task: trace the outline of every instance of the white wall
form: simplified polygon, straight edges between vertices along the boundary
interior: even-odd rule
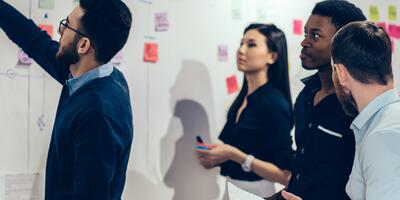
[[[197,163],[194,153],[194,136],[200,134],[207,141],[217,141],[218,134],[225,122],[227,108],[237,93],[228,96],[225,81],[226,77],[236,73],[241,84],[242,76],[236,71],[235,54],[244,29],[250,22],[272,22],[285,31],[288,41],[293,93],[294,98],[301,88],[300,79],[311,73],[301,69],[299,58],[301,35],[294,35],[292,29],[293,19],[301,19],[305,23],[316,1],[312,0],[201,0],[126,0],[127,5],[132,9],[134,17],[133,27],[129,41],[123,50],[124,62],[118,66],[125,74],[131,88],[134,107],[135,138],[124,195],[124,199],[172,199],[176,200],[197,199],[219,199],[224,191],[223,179],[218,176],[218,171],[205,171]],[[0,32],[0,168],[0,173],[36,171],[43,173],[51,131],[60,90],[60,86],[39,68],[36,64],[25,66],[18,64],[18,48],[7,39],[4,33]],[[69,14],[73,6],[72,0],[56,0],[55,10],[38,9],[38,0],[5,0],[39,23],[52,24],[55,30],[55,41],[60,37],[56,33],[59,21]],[[387,8],[390,3],[400,7],[399,0],[360,0],[354,1],[368,15],[369,5],[378,4],[381,20],[389,22],[387,16]],[[143,47],[145,42],[155,42],[159,44],[159,63],[143,63]],[[155,32],[154,27],[154,15],[158,12],[167,12],[170,26],[167,32]],[[217,45],[225,45],[229,47],[228,62],[218,62]],[[396,80],[399,76],[398,64],[400,40],[395,40],[394,69]],[[242,19],[232,19],[232,8],[235,1],[241,3]],[[40,189],[43,183],[40,177],[35,183]],[[400,20],[392,22],[400,26]],[[44,18],[45,12],[49,15],[49,19]],[[45,124],[42,130],[38,124]],[[16,77],[11,76],[15,71]]]

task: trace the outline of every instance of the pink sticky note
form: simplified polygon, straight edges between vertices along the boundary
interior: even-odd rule
[[[154,63],[158,62],[159,59],[158,54],[158,44],[156,43],[145,43],[144,50],[144,61],[146,62],[150,62]]]
[[[237,75],[231,75],[233,76],[229,76],[226,80],[228,94],[231,94],[237,91],[238,91],[239,88],[238,83],[236,76]]]
[[[376,22],[377,25],[382,28],[386,31],[387,31],[387,27],[385,22]]]
[[[18,55],[18,59],[20,64],[27,65],[31,65],[33,63],[33,59],[32,59],[21,49],[20,48]]]
[[[38,27],[42,29],[42,30],[47,32],[47,33],[52,39],[53,35],[53,30],[54,30],[52,25],[43,24],[39,24]]]
[[[219,45],[218,48],[218,61],[223,62],[229,61],[228,60],[228,47],[225,45]]]
[[[122,63],[124,59],[122,52],[121,51],[119,52],[115,55],[111,61],[112,64],[117,65],[118,65]]]
[[[294,20],[293,21],[293,33],[296,35],[302,35],[303,31],[303,27],[302,20],[298,20],[296,19]]]
[[[392,37],[398,39],[400,39],[400,26],[398,26],[394,24],[389,24],[388,27],[388,34]]]
[[[168,31],[169,28],[168,15],[166,12],[161,12],[159,13],[155,13],[155,31],[159,32],[164,31]]]
[[[395,31],[396,29],[395,34],[396,35],[392,36],[398,39],[400,39],[400,25],[397,25]]]

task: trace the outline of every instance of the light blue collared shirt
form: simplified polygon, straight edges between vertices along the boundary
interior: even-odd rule
[[[388,200],[400,199],[400,99],[396,89],[391,89],[373,99],[361,112],[352,123],[351,128],[354,132],[356,143],[356,149],[353,167],[346,188],[346,192],[352,200],[379,200],[383,199]]]
[[[69,90],[69,94],[71,95],[81,87],[87,83],[95,79],[100,78],[106,77],[110,75],[113,72],[114,68],[111,62],[108,63],[103,65],[102,65],[80,75],[80,76],[73,78],[71,74],[69,79],[66,81],[66,85],[67,85]]]

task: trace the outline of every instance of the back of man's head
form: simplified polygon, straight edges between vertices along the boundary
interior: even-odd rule
[[[332,50],[332,59],[335,64],[343,64],[352,77],[356,80],[364,84],[369,84],[373,83],[383,85],[387,85],[389,81],[393,79],[391,63],[392,58],[390,38],[384,29],[371,22],[364,21],[362,22],[353,22],[348,24],[337,32],[333,39]]]
[[[353,4],[344,0],[326,0],[316,4],[312,12],[312,15],[318,15],[322,16],[331,17],[332,23],[336,28],[338,30],[342,27],[350,22],[358,21],[362,21],[366,20],[366,18],[362,12],[360,8],[357,7]]]
[[[80,6],[85,13],[81,19],[81,28],[87,33],[94,45],[96,54],[96,60],[105,63],[110,61],[123,47],[127,41],[131,27],[132,21],[132,15],[128,7],[120,0],[80,0]]]

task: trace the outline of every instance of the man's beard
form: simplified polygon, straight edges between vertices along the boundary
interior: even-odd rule
[[[357,105],[353,96],[350,91],[346,91],[346,89],[342,86],[340,84],[336,77],[333,79],[334,83],[335,91],[338,99],[341,104],[343,109],[346,114],[352,117],[356,117],[359,113],[358,108],[357,110]]]
[[[78,62],[79,62],[79,56],[76,47],[78,42],[80,38],[80,36],[76,35],[71,43],[68,43],[66,46],[62,47],[60,45],[60,47],[56,55],[56,58],[58,61],[70,64],[74,64]]]

